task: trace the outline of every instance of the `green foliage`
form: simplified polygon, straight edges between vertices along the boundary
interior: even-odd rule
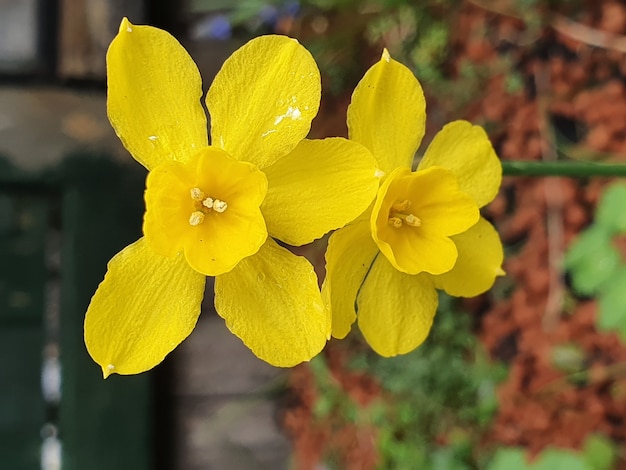
[[[591,435],[586,441],[582,452],[551,448],[545,450],[531,462],[527,460],[523,450],[516,448],[502,448],[497,451],[486,470],[610,470],[613,466],[616,457],[616,453],[609,440],[599,435]]]
[[[565,266],[570,271],[574,288],[583,295],[592,295],[598,293],[620,266],[620,257],[618,252],[611,242],[612,238],[611,232],[604,225],[594,224],[582,233],[569,250],[565,259]]]
[[[451,298],[442,294],[439,309],[429,338],[420,348],[409,354],[392,358],[383,358],[370,351],[355,353],[350,365],[352,369],[366,372],[376,377],[383,388],[381,400],[365,409],[356,407],[328,377],[323,360],[318,357],[310,362],[317,380],[320,404],[315,410],[335,420],[341,415],[343,420],[355,423],[364,422],[374,426],[378,432],[378,446],[381,459],[380,468],[406,469],[425,468],[436,470],[469,470],[480,467],[484,456],[476,455],[479,442],[488,427],[497,408],[496,384],[506,376],[506,368],[489,361],[471,330],[471,317],[455,308]]]
[[[611,470],[614,466],[615,461],[617,456],[614,444],[607,438],[601,435],[596,434],[588,437],[584,444],[583,453],[583,457],[588,467],[594,470]]]
[[[626,198],[626,185],[620,184],[614,184],[606,190],[597,209],[596,218],[596,224],[606,228],[611,234],[626,233],[626,212],[625,208]]]
[[[552,364],[558,369],[568,374],[574,374],[585,369],[586,353],[579,344],[569,343],[567,344],[560,344],[556,345],[552,348],[551,359]]]
[[[325,361],[320,354],[311,360],[309,364],[314,376],[318,392],[318,396],[314,406],[314,416],[320,419],[326,418],[335,414],[337,410],[341,410],[341,416],[349,422],[355,422],[357,413],[356,405],[341,389],[332,377]]]
[[[626,265],[614,243],[616,237],[626,235],[626,186],[622,184],[614,184],[607,189],[598,205],[595,220],[578,238],[566,254],[565,267],[570,272],[574,289],[584,295],[597,297],[599,304],[599,312],[596,325],[600,330],[617,332],[626,341],[626,270]]]
[[[524,470],[528,468],[528,462],[526,461],[524,452],[522,449],[514,448],[500,448],[495,454],[487,469],[488,470]]]

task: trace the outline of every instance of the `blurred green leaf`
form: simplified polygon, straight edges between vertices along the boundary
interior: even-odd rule
[[[470,470],[470,467],[456,458],[456,454],[453,449],[445,447],[434,450],[432,457],[432,470]]]
[[[497,451],[486,470],[600,470],[587,464],[584,458],[573,451],[558,449],[546,449],[532,462],[527,461],[523,450],[516,448],[502,448]]]
[[[524,451],[517,448],[502,448],[497,450],[492,460],[486,470],[525,470],[529,469],[529,465],[526,460]]]
[[[596,323],[599,329],[607,331],[614,331],[619,333],[622,339],[626,340],[626,266],[621,266],[613,276],[609,279],[599,295],[599,314]]]
[[[622,184],[614,184],[606,189],[597,208],[596,217],[596,224],[606,227],[613,234],[626,232],[626,210],[624,210],[626,206],[626,185]]]
[[[584,444],[583,453],[583,458],[591,470],[611,470],[614,466],[616,455],[614,447],[611,441],[604,436],[595,434],[589,437]]]
[[[604,226],[594,224],[580,235],[568,251],[565,258],[565,266],[571,272],[573,285],[578,292],[584,295],[594,295],[609,280],[613,277],[620,264],[620,255],[611,242],[611,232]]]
[[[560,344],[555,346],[552,350],[551,356],[552,364],[558,369],[566,373],[573,373],[581,371],[585,364],[585,360],[586,356],[585,352],[580,345],[572,343],[567,344]]]
[[[442,470],[463,470],[476,468],[480,456],[474,451],[497,410],[496,384],[506,376],[506,367],[491,361],[472,332],[472,317],[457,309],[457,302],[442,293],[431,336],[421,347],[411,353],[391,358],[382,358],[374,354],[358,357],[351,365],[374,375],[386,393],[385,412],[376,412],[376,427],[385,434],[379,436],[380,468],[407,469],[420,468]],[[448,444],[441,447],[440,438]]]
[[[537,460],[528,470],[593,470],[585,462],[583,458],[572,451],[557,449],[549,449],[541,453],[541,454]]]

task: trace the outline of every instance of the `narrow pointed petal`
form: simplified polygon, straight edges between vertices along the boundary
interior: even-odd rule
[[[365,145],[376,157],[380,169],[387,173],[398,167],[411,167],[414,156],[424,134],[426,117],[424,95],[419,82],[407,67],[392,59],[385,49],[380,61],[369,69],[354,90],[347,114],[347,120],[350,139]]]
[[[136,160],[150,170],[161,163],[173,160],[186,162],[202,147],[208,143],[206,116],[201,104],[202,91],[200,74],[194,62],[178,41],[167,32],[154,27],[133,25],[125,18],[121,23],[118,34],[112,42],[107,53],[107,81],[108,85],[107,108],[110,122],[126,148]]]
[[[211,118],[211,133],[212,145],[221,147],[237,159],[252,162],[261,169],[271,164],[291,151],[309,133],[311,121],[318,111],[321,91],[320,75],[315,62],[309,52],[294,39],[283,36],[272,35],[255,38],[236,51],[223,65],[208,91],[206,102]]]
[[[358,321],[359,327],[368,343],[378,354],[387,357],[408,353],[418,347],[428,336],[438,306],[438,297],[430,276],[426,274],[408,275],[397,270],[382,256],[378,255],[358,295]]]
[[[328,310],[324,307],[313,267],[305,258],[295,255],[268,239],[258,253],[241,261],[231,272],[215,277],[215,307],[220,316],[225,319],[227,327],[247,345],[255,355],[272,365],[280,367],[290,367],[309,360],[321,351],[330,335],[330,318]]]
[[[172,260],[152,252],[143,238],[124,249],[111,259],[104,279],[93,296],[86,315],[84,326],[85,342],[90,355],[102,368],[105,379],[110,373],[127,374],[136,374],[153,368],[192,332],[198,318],[205,285],[205,277],[189,267],[182,254]]]
[[[503,248],[498,234],[493,226],[482,217],[477,224],[464,233],[451,237],[458,249],[458,259],[453,269],[443,275],[433,276],[436,287],[445,290],[449,295],[461,297],[472,297],[485,292],[493,286],[496,277],[506,274],[502,271],[503,253]]]
[[[332,318],[332,337],[342,339],[349,333],[352,325],[356,319],[356,298],[365,277],[379,251],[369,232],[369,222],[365,219],[345,227],[333,233],[330,238],[326,254],[326,276],[322,288],[322,296],[330,309]]]
[[[479,126],[475,126],[466,121],[455,121],[448,124],[434,137],[418,167],[418,171],[434,166],[446,168],[456,174],[461,190],[474,199],[480,208],[494,199],[500,187],[502,176],[502,170],[500,162],[485,131]]]
[[[299,246],[313,241],[331,230],[341,227],[354,219],[366,209],[374,198],[378,189],[379,179],[376,175],[376,163],[370,152],[360,144],[340,138],[331,138],[322,140],[304,140],[288,155],[265,170],[269,184],[269,190],[261,208],[265,217],[269,234],[289,244]]]

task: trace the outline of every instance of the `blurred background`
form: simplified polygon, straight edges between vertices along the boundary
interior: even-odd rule
[[[484,210],[505,241],[507,274],[484,296],[459,301],[442,296],[432,333],[424,345],[406,356],[386,360],[373,355],[356,330],[344,342],[331,341],[320,357],[290,370],[275,369],[259,361],[227,330],[213,309],[210,279],[199,325],[188,339],[156,369],[139,376],[102,379],[99,367],[89,359],[82,340],[83,314],[111,256],[140,236],[145,172],[123,149],[106,119],[105,52],[122,18],[167,29],[182,42],[199,66],[206,90],[225,57],[253,36],[275,32],[298,38],[314,55],[322,72],[324,93],[320,113],[312,125],[313,138],[347,134],[345,114],[352,89],[385,48],[415,72],[427,95],[428,128],[420,153],[437,130],[453,119],[467,119],[485,128],[502,160],[623,162],[626,157],[626,6],[622,0],[308,0],[298,1],[268,0],[0,0],[0,469],[266,469],[603,470],[626,468],[626,185],[613,178],[506,177],[498,198]],[[324,239],[297,251],[311,258],[322,278]]]

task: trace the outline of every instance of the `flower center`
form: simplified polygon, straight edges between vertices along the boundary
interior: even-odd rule
[[[204,221],[205,216],[211,212],[221,213],[225,212],[229,205],[225,201],[215,198],[205,196],[207,195],[199,188],[195,187],[190,190],[191,199],[194,201],[194,210],[191,214],[189,220],[189,224],[193,226],[199,225]]]
[[[411,200],[406,200],[398,201],[393,204],[389,213],[388,224],[395,228],[400,228],[404,225],[412,227],[417,227],[421,226],[421,220],[412,213],[408,212],[411,206]]]

